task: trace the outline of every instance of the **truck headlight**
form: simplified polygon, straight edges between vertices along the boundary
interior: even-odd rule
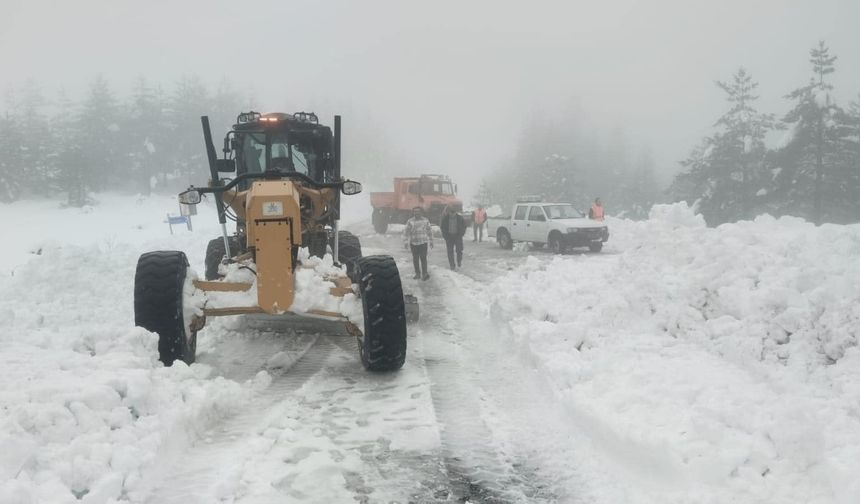
[[[567,228],[567,232],[570,233],[576,233],[580,230],[577,228]]]

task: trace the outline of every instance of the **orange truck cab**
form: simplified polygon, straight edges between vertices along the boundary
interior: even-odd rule
[[[458,212],[462,214],[463,202],[456,196],[457,188],[450,178],[444,175],[432,175],[426,174],[419,177],[399,177],[394,179],[394,192],[374,192],[370,193],[373,210],[372,219],[375,230],[379,233],[384,233],[390,223],[404,224],[412,216],[412,212],[415,207],[421,207],[424,211],[427,218],[434,224],[439,224],[444,210],[447,206],[453,206]],[[467,221],[471,221],[471,216],[463,214]]]

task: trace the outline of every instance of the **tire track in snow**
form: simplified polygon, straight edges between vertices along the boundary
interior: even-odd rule
[[[508,454],[495,437],[492,426],[488,425],[481,414],[485,397],[480,382],[472,373],[476,371],[466,358],[458,339],[470,336],[457,327],[458,318],[444,302],[444,294],[437,284],[440,275],[436,274],[436,280],[421,285],[423,322],[421,326],[421,337],[425,338],[425,363],[432,383],[431,388],[437,420],[442,426],[442,444],[446,467],[453,490],[464,501],[481,503],[554,502],[559,501],[549,484],[540,480],[536,468],[517,454]]]
[[[291,366],[283,368],[268,387],[248,402],[243,412],[227,419],[210,430],[178,460],[173,463],[162,483],[145,502],[155,504],[177,504],[212,503],[229,496],[230,486],[241,472],[242,457],[237,456],[245,450],[244,440],[263,419],[263,413],[285,396],[296,390],[322,369],[327,358],[334,347],[326,341],[320,342],[320,338],[314,338],[310,344],[303,349]],[[260,362],[249,362],[248,366],[259,368]]]

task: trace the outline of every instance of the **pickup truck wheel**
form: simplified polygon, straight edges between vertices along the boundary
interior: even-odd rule
[[[593,243],[589,244],[589,248],[591,252],[601,252],[603,243],[601,242],[591,242]]]
[[[566,251],[566,246],[562,237],[559,232],[554,232],[549,235],[548,240],[549,248],[554,254],[562,254]]]
[[[497,239],[499,246],[503,249],[509,250],[513,248],[513,242],[510,235],[507,230],[502,229],[497,231]]]
[[[389,219],[387,214],[383,210],[379,209],[374,209],[372,216],[372,221],[374,229],[378,234],[383,234],[387,231]]]

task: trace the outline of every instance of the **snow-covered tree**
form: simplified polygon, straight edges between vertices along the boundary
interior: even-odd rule
[[[23,164],[21,147],[22,139],[19,128],[14,116],[7,112],[4,116],[0,116],[0,203],[7,203],[15,201],[20,198],[22,189],[23,175],[21,168]]]
[[[767,151],[764,141],[766,134],[775,126],[772,115],[759,112],[753,105],[758,98],[754,91],[758,85],[744,68],[740,68],[729,82],[718,81],[717,86],[725,92],[729,108],[715,123],[717,131],[702,142],[681,165],[687,170],[676,179],[671,191],[675,198],[698,203],[698,207],[708,223],[714,225],[739,219],[753,217],[760,205],[755,198],[767,195],[770,189],[763,187],[767,180],[765,162]]]
[[[632,191],[630,142],[626,131],[620,127],[616,127],[610,132],[599,165],[599,178],[590,185],[591,197],[587,201],[592,200],[596,197],[600,197],[610,213],[629,213],[634,204],[632,200]]]
[[[485,178],[480,184],[477,192],[473,197],[473,204],[476,205],[480,204],[486,206],[495,203],[493,194],[489,187],[487,180]]]
[[[208,163],[203,142],[200,117],[212,114],[212,102],[207,89],[203,82],[197,76],[186,76],[178,82],[171,98],[168,113],[172,147],[172,161],[174,174],[182,176],[182,184],[198,184],[202,181],[208,180]]]
[[[847,118],[848,134],[845,139],[846,147],[847,161],[844,166],[845,170],[845,182],[848,190],[853,192],[855,195],[860,194],[860,95],[857,100],[851,103],[848,110]],[[849,210],[853,216],[854,221],[860,220],[860,196],[854,199],[854,205]]]
[[[22,178],[28,192],[45,194],[51,187],[47,184],[49,176],[48,161],[50,144],[48,133],[48,123],[44,110],[47,105],[39,87],[34,80],[30,79],[26,83],[21,99],[18,115],[17,125],[20,130],[21,146],[21,163],[20,167]]]
[[[140,77],[135,84],[130,102],[126,108],[123,119],[123,136],[127,160],[126,169],[136,189],[143,194],[149,194],[152,188],[151,179],[163,171],[167,160],[164,154],[169,143],[167,136],[162,100],[159,90],[148,83],[145,78]]]
[[[124,179],[123,167],[125,160],[121,158],[121,147],[120,143],[121,121],[118,103],[105,78],[99,74],[92,82],[87,95],[81,106],[77,127],[80,153],[84,161],[81,175],[85,187],[90,190],[102,190]]]
[[[796,103],[783,119],[792,131],[791,138],[782,150],[780,158],[783,169],[780,173],[781,198],[785,211],[808,217],[817,223],[850,219],[850,208],[856,207],[857,187],[851,181],[850,142],[850,129],[846,114],[836,103],[832,95],[833,86],[825,78],[834,72],[836,58],[822,41],[810,51],[810,62],[813,68],[813,75],[809,83],[791,92],[787,97]]]
[[[79,106],[68,97],[65,90],[61,89],[56,102],[56,112],[51,120],[51,135],[53,147],[49,160],[50,171],[49,176],[53,187],[67,194],[67,205],[78,207],[86,205],[89,180],[92,174],[82,150],[82,135],[79,129]]]
[[[647,218],[651,206],[656,202],[659,195],[659,188],[655,173],[655,163],[650,148],[643,146],[633,167],[629,178],[630,182],[626,200],[626,217],[638,219]]]

